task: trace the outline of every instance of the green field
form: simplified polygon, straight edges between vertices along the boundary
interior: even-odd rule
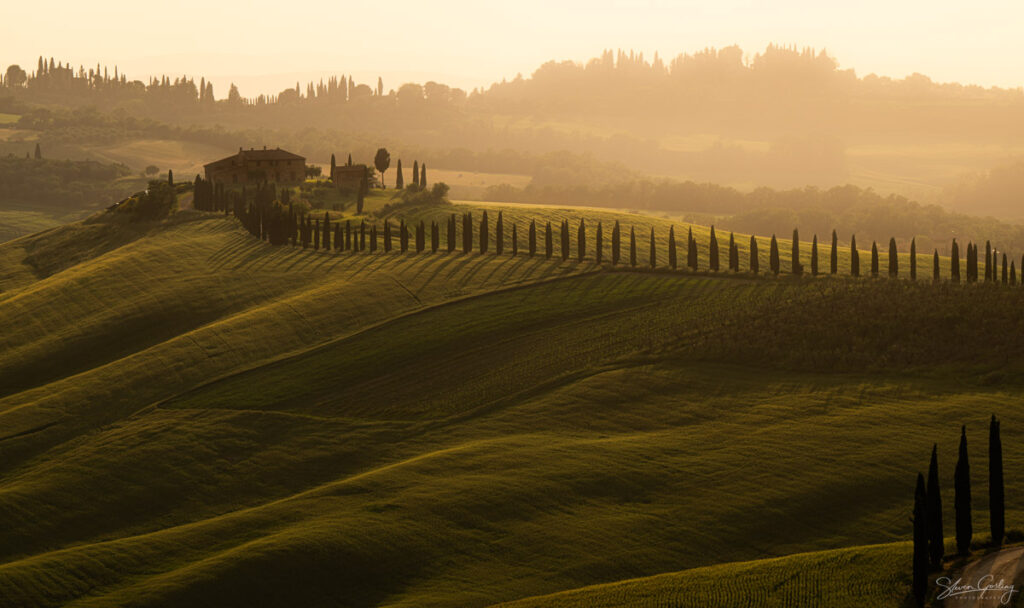
[[[907,550],[906,541],[914,477],[938,442],[948,536],[952,531],[952,467],[960,424],[968,427],[974,476],[975,534],[986,536],[985,421],[993,412],[1003,420],[1007,488],[1022,487],[1023,444],[1013,438],[1024,423],[1019,375],[1022,290],[995,286],[937,287],[884,280],[794,280],[610,269],[593,263],[477,254],[357,254],[269,247],[225,217],[186,210],[159,224],[85,221],[0,244],[0,522],[0,587],[9,605],[478,606],[521,600],[527,605],[844,605],[901,606],[910,580]],[[505,221],[579,219],[560,209],[508,207]],[[588,210],[587,222],[599,220],[667,230],[665,220]],[[466,206],[403,209],[407,221],[437,219]],[[1011,490],[1007,496],[1007,524],[1024,521],[1024,501]],[[695,227],[706,265],[706,228]]]
[[[20,115],[5,113],[0,113],[0,124],[5,125],[14,124],[20,119]]]

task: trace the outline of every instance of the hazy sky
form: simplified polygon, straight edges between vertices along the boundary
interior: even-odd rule
[[[901,77],[917,71],[938,80],[1013,87],[1024,85],[1024,2],[995,0],[956,1],[882,0],[835,1],[777,0],[638,0],[493,2],[486,0],[400,0],[391,2],[180,0],[171,3],[107,0],[92,2],[6,2],[0,22],[0,64],[19,63],[31,70],[40,54],[79,65],[116,64],[133,79],[161,73],[211,76],[217,97],[225,96],[229,81],[238,82],[243,94],[276,93],[295,82],[329,74],[354,74],[357,81],[375,84],[377,75],[383,76],[387,90],[404,82],[434,80],[469,89],[531,72],[548,59],[587,60],[607,48],[635,49],[650,57],[656,51],[666,58],[712,46],[740,45],[748,54],[760,51],[770,42],[827,49],[845,69]]]

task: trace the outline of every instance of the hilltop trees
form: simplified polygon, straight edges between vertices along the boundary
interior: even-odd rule
[[[709,269],[714,272],[719,272],[719,252],[717,239],[716,237],[714,225],[710,226],[709,251]]]
[[[396,189],[404,189],[405,186],[401,159],[398,159],[396,166]],[[333,154],[332,156],[332,169],[333,167]]]
[[[889,243],[888,266],[888,271],[890,278],[896,278],[898,275],[898,253],[895,238],[891,238]]]
[[[830,257],[830,274],[836,275],[838,271],[838,243],[836,230],[832,230],[832,235]]]
[[[769,258],[770,270],[776,277],[780,272],[780,261],[778,243],[775,235],[773,233],[770,243],[770,253]]]
[[[486,254],[487,252],[489,241],[489,225],[487,211],[483,210],[480,223],[479,242],[480,254]]]
[[[860,266],[859,253],[857,249],[855,235],[852,235],[850,248],[851,258],[851,275],[854,277],[860,277]]]
[[[729,270],[733,272],[739,272],[738,250],[734,238],[734,233],[730,232],[729,243],[728,247],[729,251]]]
[[[928,550],[932,569],[937,571],[941,566],[944,553],[944,540],[942,518],[941,496],[940,492],[937,455],[937,444],[933,444],[933,449],[929,469],[927,484],[927,509],[928,531]]]
[[[617,265],[620,258],[621,234],[619,222],[617,219],[613,227],[612,238],[612,264]]]
[[[471,253],[473,246],[473,226],[471,212],[467,212],[463,217],[463,229],[462,233],[463,239],[463,254],[467,254]]]
[[[569,225],[568,220],[563,220],[560,229],[561,253],[561,257],[563,261],[567,260],[569,258],[570,250],[570,242]]]
[[[636,245],[635,230],[631,225],[630,234],[630,265],[634,268],[637,264],[637,258]]]
[[[756,275],[759,273],[759,258],[757,241],[755,237],[751,235],[750,239],[749,254],[749,264],[750,272]]]
[[[374,166],[381,175],[381,187],[386,188],[384,180],[385,171],[390,167],[390,154],[387,149],[382,147],[377,150],[374,159]]]
[[[425,189],[427,185],[426,163],[424,162],[420,167],[420,173],[419,186],[421,189]]]
[[[691,271],[697,271],[698,267],[698,254],[696,242],[692,233],[692,228],[688,228],[687,264]]]
[[[800,259],[799,233],[797,229],[793,229],[792,245],[791,260],[792,274],[796,276],[802,275],[803,269]]]
[[[877,245],[876,241],[872,241],[871,258],[871,264],[870,269],[872,277],[877,277],[879,272],[879,257]]]
[[[818,276],[818,243],[816,233],[812,239],[811,262],[811,272],[812,276]]]
[[[419,189],[419,165],[417,160],[414,160],[414,163],[412,171],[412,187]]]
[[[551,223],[547,221],[545,231],[545,256],[548,260],[552,257],[553,253],[553,239]]]
[[[1000,423],[993,414],[990,420],[989,437],[989,502],[992,542],[997,546],[1001,545],[1003,540],[1005,527],[1005,518],[1002,451],[1000,433]]]
[[[955,530],[957,550],[960,555],[969,554],[973,533],[972,527],[970,469],[965,426],[962,426],[959,447],[958,458],[955,469],[954,478],[954,488]]]
[[[672,270],[677,270],[677,255],[674,231],[674,226],[670,226],[668,241],[668,253],[669,265]]]

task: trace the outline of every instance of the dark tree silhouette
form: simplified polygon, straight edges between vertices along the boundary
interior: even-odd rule
[[[596,232],[595,241],[595,259],[597,264],[601,264],[603,261],[603,230],[602,223],[599,221]]]
[[[653,226],[651,228],[649,246],[649,261],[651,268],[656,268],[656,251],[655,230]]]
[[[319,219],[315,221],[314,234],[314,250],[319,250],[320,246],[320,224]]]
[[[375,154],[374,163],[375,168],[381,173],[381,184],[382,188],[386,188],[384,180],[385,171],[390,167],[390,155],[386,148],[379,148]]]
[[[1015,261],[1010,260],[1009,279],[1009,285],[1016,285],[1016,278]]]
[[[687,264],[691,271],[697,272],[698,267],[698,251],[695,239],[692,234],[692,227],[688,228]]]
[[[496,221],[495,232],[495,251],[496,255],[502,255],[504,248],[504,224],[502,211],[499,210],[499,213]]]
[[[168,172],[168,185],[173,187],[174,185],[173,171],[169,169]],[[36,158],[41,160],[41,154],[37,143],[37,148],[36,150],[37,154]]]
[[[447,228],[447,249],[448,253],[452,253],[457,248],[457,222],[455,214],[451,213],[449,218]]]
[[[838,273],[838,247],[837,234],[835,230],[833,230],[832,235],[830,257],[830,274],[834,275]]]
[[[479,241],[480,254],[486,254],[487,252],[489,241],[489,225],[487,212],[485,209],[482,213],[480,224]]]
[[[396,166],[396,189],[404,189],[404,178],[402,164],[401,159],[398,159]],[[333,160],[333,154],[332,157]]]
[[[323,247],[326,251],[331,249],[331,230],[330,226],[329,213],[325,212],[324,216],[323,225],[323,234],[322,239]]]
[[[780,272],[780,259],[778,243],[775,235],[773,233],[770,243],[770,270],[772,274],[777,276]]]
[[[577,241],[578,262],[582,262],[585,258],[586,244],[586,232],[584,222],[585,221],[581,218],[578,228]]]
[[[792,243],[791,260],[792,274],[800,277],[803,273],[803,269],[800,258],[799,232],[795,228],[793,232]]]
[[[936,248],[933,255],[933,282],[940,282],[940,263],[939,254]]]
[[[669,265],[672,270],[677,270],[677,255],[674,231],[674,226],[670,226],[668,241],[668,255]]]
[[[928,539],[927,500],[924,477],[918,472],[915,492],[913,514],[913,560],[912,591],[918,606],[923,606],[927,590],[929,566]]]
[[[391,251],[392,247],[392,238],[390,224],[389,220],[385,220],[383,232],[383,248],[386,253]]]
[[[612,237],[612,264],[617,265],[620,259],[621,233],[619,222],[620,221],[616,220],[613,228]]]
[[[819,263],[818,262],[818,243],[816,234],[814,234],[812,239],[811,260],[811,272],[812,276],[817,276]]]
[[[336,173],[336,158],[333,152],[330,159],[330,170],[329,178],[332,182]],[[399,165],[400,167],[400,160]]]
[[[412,185],[415,189],[419,187],[419,165],[417,160],[414,160],[414,163],[412,171]]]
[[[511,246],[512,244],[511,253],[512,257],[516,257],[518,254],[518,244],[517,223],[512,223]]]
[[[424,162],[420,167],[420,175],[419,186],[421,189],[425,189],[427,185],[427,180],[426,165]]]
[[[432,220],[431,225],[431,253],[437,253],[439,246],[439,226],[436,221]]]
[[[952,242],[951,251],[951,281],[954,283],[960,283],[960,262],[959,247],[954,237]]]
[[[635,268],[637,264],[637,254],[636,245],[635,230],[631,225],[630,234],[630,265]]]
[[[728,249],[729,253],[729,270],[733,272],[739,272],[738,251],[735,241],[734,233],[730,232]]]
[[[565,261],[569,258],[570,250],[570,242],[569,225],[568,220],[563,220],[560,227],[561,260]]]
[[[715,272],[719,271],[719,250],[714,225],[710,226],[709,251],[709,266],[710,270]]]
[[[750,239],[749,268],[751,273],[755,275],[759,273],[759,257],[757,241],[755,237],[751,235]]]
[[[1005,529],[1004,486],[1003,477],[1003,464],[1000,431],[1000,423],[993,414],[990,420],[989,439],[989,503],[991,531],[993,544],[997,546],[1002,545]]]
[[[898,275],[898,252],[895,238],[891,238],[889,243],[888,266],[888,271],[890,278],[896,278]]]
[[[34,151],[34,159],[39,160],[43,158],[40,145],[39,143],[36,143]],[[168,182],[172,185],[174,184],[172,180]],[[170,169],[168,174],[171,175]]]
[[[422,253],[425,248],[425,226],[423,220],[420,220],[419,224],[416,226],[415,241],[416,253]]]
[[[855,235],[852,235],[850,248],[851,256],[851,275],[855,277],[860,277],[860,267],[859,252],[857,249]]]
[[[877,277],[879,270],[879,256],[878,251],[877,244],[874,240],[872,244],[871,255],[871,273],[872,277]]]
[[[370,236],[369,249],[371,253],[376,252],[377,246],[377,231],[375,223],[370,229]]]
[[[912,238],[910,249],[910,276],[911,280],[917,280],[917,259],[916,242],[916,238]]]
[[[955,531],[958,554],[965,555],[969,553],[973,535],[971,505],[971,493],[970,470],[965,426],[962,426],[957,462],[955,467],[954,484]]]
[[[551,223],[547,221],[545,231],[545,255],[548,260],[553,256],[553,237]]]
[[[400,219],[399,233],[400,247],[400,252],[404,253],[408,250],[409,236],[408,229],[404,221],[404,219]]]
[[[473,226],[471,212],[467,212],[464,216],[463,221],[463,254],[468,254],[472,252],[473,236]]]
[[[940,491],[937,456],[937,445],[933,445],[933,450],[930,463],[927,484],[927,508],[928,530],[928,544],[931,569],[936,570],[941,568],[944,551],[944,541],[942,517],[941,495]]]
[[[528,245],[529,247],[529,256],[532,257],[536,254],[536,225],[535,220],[531,220],[529,231]]]
[[[993,272],[991,266],[991,260],[992,250],[991,246],[990,241],[986,241],[985,248],[985,258],[984,263],[985,281],[988,282],[993,280]]]
[[[1007,256],[1004,252],[1002,255],[1002,263],[1001,280],[1004,285],[1008,283],[1008,260]]]

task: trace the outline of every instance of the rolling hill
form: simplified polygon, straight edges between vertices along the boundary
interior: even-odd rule
[[[764,583],[779,587],[793,605],[842,596],[852,583],[798,575],[813,567],[841,568],[881,605],[901,606],[909,570],[905,545],[863,546],[906,541],[914,476],[938,441],[946,506],[952,505],[952,465],[960,423],[968,426],[977,483],[975,530],[984,530],[984,423],[993,412],[1003,420],[1007,488],[1018,487],[1024,451],[1012,436],[1022,425],[1017,312],[1024,290],[991,285],[957,287],[882,280],[756,278],[746,275],[615,269],[585,261],[454,253],[346,253],[270,247],[222,216],[185,210],[160,223],[121,223],[97,217],[0,244],[0,579],[3,602],[20,606],[209,605],[481,606],[520,600],[526,605],[588,604],[611,583],[612,596],[678,605],[704,596],[679,592],[703,577],[736,581],[727,598]],[[438,219],[471,207],[402,208],[406,221]],[[602,210],[599,219],[632,225],[667,227],[666,221]],[[561,218],[562,210],[505,206],[505,217]],[[1011,491],[1007,498],[1008,523],[1021,522],[1024,502]],[[627,580],[677,572],[640,584]],[[708,231],[694,228],[703,249]]]

